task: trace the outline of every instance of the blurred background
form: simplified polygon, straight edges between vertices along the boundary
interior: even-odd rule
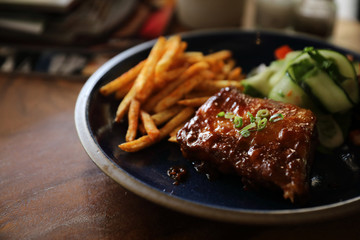
[[[339,21],[346,21],[357,23],[360,18],[360,5],[358,0],[105,0],[0,0],[0,74],[23,74],[53,76],[62,76],[74,79],[85,79],[107,60],[122,51],[142,42],[164,35],[200,29],[215,28],[267,29],[276,31],[299,32],[330,41],[335,31],[342,31],[336,27]],[[355,31],[360,31],[357,27]]]

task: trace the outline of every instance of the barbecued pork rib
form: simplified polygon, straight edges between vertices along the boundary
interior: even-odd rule
[[[316,116],[310,111],[293,105],[266,99],[253,98],[239,92],[238,90],[230,88],[224,88],[200,107],[196,114],[177,134],[177,140],[180,144],[183,155],[191,161],[212,166],[224,173],[236,173],[242,177],[242,181],[245,187],[255,187],[278,188],[282,189],[284,198],[292,201],[303,198],[308,195],[309,187],[309,181],[308,177],[313,155]],[[250,123],[249,111],[254,117],[260,109],[268,109],[271,115],[281,113],[284,118],[274,122],[268,121],[264,129],[251,131],[248,137],[243,136],[239,131]],[[232,120],[218,115],[219,111],[232,113],[243,118],[243,126],[237,128]]]

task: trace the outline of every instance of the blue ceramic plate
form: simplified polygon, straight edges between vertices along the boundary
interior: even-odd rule
[[[119,102],[110,97],[106,98],[100,95],[98,90],[103,85],[126,71],[148,55],[154,41],[150,41],[130,49],[116,56],[100,68],[86,83],[80,93],[77,102],[75,112],[75,121],[79,137],[85,149],[91,158],[102,171],[126,188],[142,197],[169,208],[189,214],[212,219],[242,223],[291,223],[325,219],[349,213],[358,209],[360,204],[359,149],[347,145],[329,155],[316,154],[311,178],[317,182],[311,187],[311,199],[306,205],[296,206],[287,201],[283,200],[281,194],[244,190],[240,178],[231,176],[224,176],[212,181],[208,180],[206,176],[195,171],[191,163],[183,158],[178,146],[165,140],[147,149],[137,153],[127,153],[120,150],[117,145],[123,142],[126,130],[126,124],[117,124],[113,122],[116,110]],[[188,42],[188,51],[201,51],[205,53],[219,50],[228,49],[232,51],[238,65],[242,67],[245,72],[262,63],[268,63],[274,60],[273,50],[285,43],[294,49],[302,49],[306,46],[313,46],[317,48],[328,48],[353,55],[355,59],[360,60],[360,55],[319,40],[297,35],[288,35],[271,32],[246,32],[238,30],[222,30],[220,31],[205,31],[189,33],[182,36],[184,40]],[[180,166],[186,168],[188,172],[187,181],[175,186],[172,179],[167,174],[167,170],[174,166]]]

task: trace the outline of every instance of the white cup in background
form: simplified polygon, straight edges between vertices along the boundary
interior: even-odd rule
[[[177,5],[176,10],[177,16],[181,24],[187,27],[194,28],[209,28],[232,27],[237,27],[242,25],[242,21],[243,15],[244,10],[245,0],[177,0]]]

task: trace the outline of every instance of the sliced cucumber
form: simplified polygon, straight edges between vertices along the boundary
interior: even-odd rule
[[[269,84],[269,80],[270,76],[275,72],[270,68],[268,66],[268,68],[261,72],[251,77],[246,79],[241,82],[244,87],[244,93],[251,95],[251,92],[249,92],[250,89],[254,89],[263,96],[267,96],[271,88]]]
[[[299,55],[301,54],[301,51],[294,51],[287,54],[285,60],[280,60],[274,61],[262,71],[254,75],[252,75],[248,78],[242,81],[243,86],[245,87],[244,93],[251,95],[255,91],[265,97],[267,96],[275,84],[285,75],[287,67],[288,67],[290,62]]]
[[[275,100],[283,102],[290,103],[306,108],[312,109],[316,113],[317,117],[317,128],[319,139],[321,145],[327,148],[332,148],[339,147],[343,143],[344,139],[344,135],[342,130],[338,124],[330,114],[328,115],[321,114],[317,107],[314,104],[314,100],[310,99],[306,93],[291,79],[289,75],[285,75],[278,84],[276,84],[270,93],[268,98]]]
[[[304,83],[308,86],[311,91],[311,95],[312,93],[330,113],[344,112],[352,108],[353,106],[346,95],[342,89],[338,87],[328,75],[320,69],[313,70],[315,73],[303,79]]]
[[[341,129],[337,123],[331,115],[325,115],[317,114],[317,125],[318,137],[319,141],[324,147],[329,148],[335,148],[340,146],[344,141],[344,137],[343,133]]]
[[[332,79],[328,73],[320,69],[317,64],[308,54],[304,53],[289,67],[287,71],[291,79],[302,88],[307,95],[309,95],[309,98],[313,100],[314,104],[325,110],[330,113],[344,112],[352,108],[353,104],[351,100],[348,96],[346,92],[339,84],[339,83]],[[322,58],[324,56],[319,56]]]
[[[288,54],[284,60],[272,62],[264,71],[249,78],[243,81],[245,88],[250,93],[251,90],[271,99],[293,104],[310,109],[317,115],[318,120],[317,127],[320,143],[327,148],[334,148],[339,146],[344,142],[345,130],[342,123],[338,122],[337,115],[342,119],[360,101],[359,92],[359,85],[357,76],[360,74],[359,62],[355,64],[349,61],[347,57],[340,53],[330,50],[316,50],[310,47],[300,51],[295,51]]]
[[[356,76],[360,76],[360,62],[356,61],[355,62],[354,60],[353,65],[355,72]]]
[[[308,97],[302,89],[301,87],[300,87],[295,83],[290,78],[288,74],[285,74],[279,82],[274,86],[270,92],[268,97],[271,99],[282,102],[294,104],[301,107],[308,108],[309,108],[310,102],[309,98]]]
[[[282,64],[270,78],[269,83],[270,86],[273,87],[280,81],[285,74],[287,69],[293,62],[296,59],[301,55],[302,55],[302,51],[294,51],[289,53],[288,53],[285,58],[282,62]],[[271,63],[270,67],[272,65]]]
[[[337,82],[349,97],[351,101],[354,105],[359,102],[359,89],[357,77],[353,64],[349,61],[347,57],[340,53],[332,50],[327,50],[323,49],[318,51],[320,55],[334,62],[336,69],[339,73],[339,76],[332,76],[328,73],[332,78],[337,78],[332,80]]]

